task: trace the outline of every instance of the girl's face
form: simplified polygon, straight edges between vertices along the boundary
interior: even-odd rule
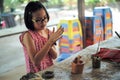
[[[41,10],[38,10],[32,13],[32,19],[34,26],[35,30],[41,30],[45,29],[48,21],[46,13],[44,9],[39,9]]]

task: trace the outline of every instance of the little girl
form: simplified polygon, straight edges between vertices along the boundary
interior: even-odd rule
[[[20,35],[20,42],[22,43],[25,55],[26,65],[27,69],[27,73],[32,72],[36,73],[37,72],[45,69],[53,65],[53,63],[52,59],[56,59],[57,55],[57,53],[55,49],[54,44],[61,36],[64,31],[64,29],[60,27],[55,33],[54,29],[52,33],[47,27],[46,28],[47,23],[49,20],[49,15],[46,9],[40,2],[36,1],[33,1],[29,2],[25,8],[24,19],[26,27],[27,27],[28,31],[25,32]]]

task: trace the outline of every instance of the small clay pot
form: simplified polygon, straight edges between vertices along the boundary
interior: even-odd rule
[[[72,62],[72,68],[71,73],[74,74],[82,74],[83,73],[84,63],[83,62],[81,63],[76,63]]]
[[[101,64],[101,59],[99,57],[93,56],[92,57],[92,66],[95,70],[95,68],[100,68]]]
[[[54,77],[54,72],[52,71],[46,71],[42,74],[42,78],[46,79],[50,79]]]

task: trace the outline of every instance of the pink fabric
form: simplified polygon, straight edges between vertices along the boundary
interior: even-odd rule
[[[25,46],[22,42],[23,38],[25,33],[24,33],[20,35],[20,42],[21,42],[23,46],[24,52],[26,63],[26,65],[27,73],[32,72],[36,73],[37,72],[45,69],[51,66],[52,64],[53,66],[53,62],[50,54],[48,53],[39,64],[39,66],[35,66],[31,61],[29,57]],[[39,51],[44,45],[48,39],[46,38],[45,38],[36,32],[32,31],[28,31],[32,37],[34,41],[36,49],[36,51]]]
[[[105,48],[101,48],[99,52],[94,55],[95,56],[97,56],[101,58],[101,59],[105,59],[110,60],[116,62],[120,62],[120,50],[112,49]]]

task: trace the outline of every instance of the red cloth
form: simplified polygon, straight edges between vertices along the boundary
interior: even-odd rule
[[[115,49],[101,48],[100,47],[100,51],[97,53],[93,55],[96,56],[97,56],[101,58],[102,59],[111,60],[115,62],[120,62],[120,50]]]

